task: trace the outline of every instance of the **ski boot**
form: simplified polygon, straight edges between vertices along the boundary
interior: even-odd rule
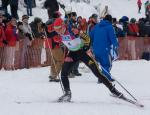
[[[49,76],[49,82],[59,82],[61,81],[54,76]]]
[[[60,80],[58,79],[50,79],[49,82],[60,82]]]
[[[58,102],[70,102],[71,100],[71,91],[65,91],[64,95],[61,96],[58,100]]]
[[[113,86],[114,87],[110,90],[113,95],[114,96],[120,98],[124,97],[122,93],[120,92]]]

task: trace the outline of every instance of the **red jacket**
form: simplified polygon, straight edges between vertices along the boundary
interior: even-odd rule
[[[16,30],[17,30],[15,26],[13,26],[10,24],[8,24],[6,28],[5,34],[6,36],[6,40],[8,41],[8,45],[11,46],[16,46],[17,37]]]
[[[139,28],[137,24],[135,23],[129,23],[128,26],[128,38],[130,39],[134,39],[139,36]]]
[[[141,6],[142,4],[141,0],[138,0],[137,2],[138,6]]]
[[[3,41],[4,40],[6,39],[5,33],[4,32],[4,28],[2,24],[0,24],[0,47],[3,47],[4,46]]]
[[[81,21],[81,22],[78,28],[79,30],[85,33],[87,32],[87,23],[85,18],[84,17]]]
[[[48,36],[46,37],[48,37],[45,41],[45,47],[48,48],[52,48],[50,49],[56,48],[60,48],[58,41],[60,40],[60,36],[57,34],[56,33],[54,30],[54,24],[52,24],[54,23],[50,24],[47,26]]]

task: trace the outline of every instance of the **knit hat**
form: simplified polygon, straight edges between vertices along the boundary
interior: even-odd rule
[[[92,16],[91,17],[95,19],[99,18],[98,17],[98,15],[96,14],[92,14]]]
[[[27,19],[30,17],[27,15],[23,15],[22,18],[22,20]]]
[[[64,24],[64,22],[61,18],[57,18],[54,22],[54,29],[60,29]]]
[[[76,12],[72,12],[71,15],[73,16],[77,16]]]
[[[124,16],[121,18],[122,22],[126,22],[130,20],[129,19],[127,16]]]
[[[112,16],[108,14],[108,16],[107,14],[104,18],[104,20],[108,20],[108,21],[112,22]]]
[[[130,21],[131,23],[135,23],[136,21],[136,19],[135,18],[131,18]]]

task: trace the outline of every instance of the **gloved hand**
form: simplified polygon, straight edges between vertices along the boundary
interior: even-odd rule
[[[90,50],[86,50],[88,51],[86,52],[90,57],[95,58],[94,54],[93,53],[92,49],[88,49]]]
[[[60,36],[56,35],[53,37],[53,39],[56,43],[60,43],[61,41],[61,40]]]
[[[118,51],[118,47],[112,46],[111,50],[110,51],[111,56],[113,61],[117,60],[119,58]]]

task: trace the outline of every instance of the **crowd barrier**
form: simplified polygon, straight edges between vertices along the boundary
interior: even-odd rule
[[[120,38],[118,39],[119,43],[119,59],[122,60],[136,60],[141,59],[144,52],[149,52],[150,54],[150,37],[133,37],[135,38],[130,37],[126,37],[124,38]]]
[[[14,65],[13,69],[17,69],[28,68],[42,66],[49,66],[51,63],[51,54],[49,48],[46,48],[46,60],[45,62],[41,64],[41,54],[43,46],[44,40],[42,39],[34,39],[31,46],[28,46],[27,50],[28,50],[26,55],[25,58],[26,65],[23,67],[21,67],[21,55],[23,44],[22,46],[22,41],[17,42],[17,44],[15,48],[15,52]],[[119,44],[119,60],[136,60],[141,59],[143,52],[150,52],[150,38],[148,37],[138,37],[136,38],[127,37],[123,38],[118,38]],[[12,69],[13,68],[8,68],[9,66],[4,64],[7,61],[5,55],[5,51],[7,47],[7,46],[5,47],[0,47],[0,69],[3,68],[6,70]]]

